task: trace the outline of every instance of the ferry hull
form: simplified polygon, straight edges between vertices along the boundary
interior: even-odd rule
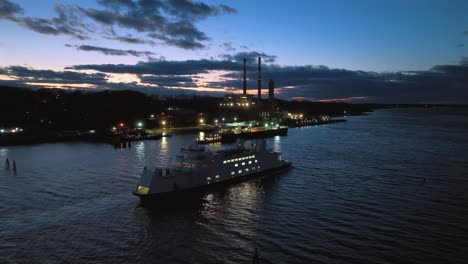
[[[230,185],[255,179],[263,178],[273,176],[284,172],[290,169],[292,162],[285,162],[284,164],[278,167],[263,171],[242,176],[236,177],[226,180],[218,182],[210,183],[210,184],[188,189],[186,189],[170,192],[154,194],[149,194],[143,195],[133,192],[133,194],[139,197],[143,205],[152,206],[158,205],[159,206],[163,206],[165,205],[170,206],[175,204],[186,203],[193,201],[194,200],[188,200],[187,198],[201,197],[208,192],[215,191]]]

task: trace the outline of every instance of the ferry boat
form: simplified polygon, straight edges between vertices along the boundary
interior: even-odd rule
[[[281,153],[268,150],[264,139],[260,139],[253,141],[246,141],[239,139],[236,143],[233,149],[214,151],[209,150],[199,145],[191,145],[187,148],[182,148],[172,164],[171,168],[156,168],[150,169],[145,166],[137,186],[133,193],[141,199],[144,203],[149,202],[165,200],[169,202],[176,200],[185,194],[198,193],[214,188],[233,183],[261,177],[269,176],[280,173],[290,168],[292,163],[281,158]]]

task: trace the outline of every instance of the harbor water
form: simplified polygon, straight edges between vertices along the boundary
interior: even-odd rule
[[[196,135],[178,135],[160,140],[135,142],[128,149],[115,149],[107,144],[67,143],[0,147],[0,263],[252,263],[253,252],[257,247],[261,263],[468,263],[468,108],[434,108],[429,109],[397,109],[379,110],[364,116],[347,117],[348,122],[312,127],[290,129],[288,136],[268,139],[268,146],[293,162],[293,168],[286,173],[266,179],[242,183],[208,194],[198,201],[187,201],[187,205],[169,210],[150,209],[141,206],[137,197],[131,195],[144,166],[168,166],[178,150],[194,141]],[[5,166],[5,158],[16,161],[17,171]],[[228,146],[208,145],[214,149]]]

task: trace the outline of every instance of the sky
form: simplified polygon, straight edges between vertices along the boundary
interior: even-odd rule
[[[8,86],[98,90],[112,90],[133,89],[150,94],[167,95],[190,94],[221,96],[226,93],[240,92],[242,85],[242,58],[248,61],[248,88],[250,93],[256,94],[256,57],[262,56],[263,93],[267,93],[266,89],[269,78],[275,81],[275,96],[282,99],[336,102],[417,103],[468,103],[468,1],[455,0],[445,1],[424,0],[402,1],[275,0],[235,1],[201,0],[86,0],[74,1],[40,0],[0,0],[0,85]]]

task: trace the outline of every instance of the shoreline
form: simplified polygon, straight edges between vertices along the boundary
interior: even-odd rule
[[[23,135],[0,135],[0,147],[29,145],[33,145],[51,143],[80,142],[96,143],[114,145],[116,141],[123,142],[114,136],[94,134],[76,135],[72,136],[50,135],[36,135],[27,134]],[[205,125],[204,126],[190,127],[156,128],[158,129],[146,129],[146,131],[154,134],[163,135],[160,137],[154,138],[128,140],[124,140],[125,143],[134,141],[151,140],[159,140],[161,137],[168,136],[184,134],[196,134],[200,132],[212,132],[216,130],[215,126]],[[302,124],[295,124],[287,127],[289,128],[293,128],[313,126],[324,125],[345,122],[348,120],[344,119],[332,119],[328,121]]]

